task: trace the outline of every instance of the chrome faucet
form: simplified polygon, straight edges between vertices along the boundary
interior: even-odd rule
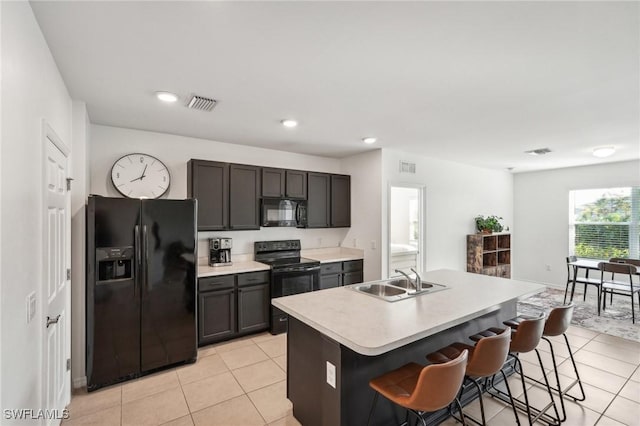
[[[403,271],[399,269],[395,269],[395,272],[401,274],[407,278],[409,282],[413,282],[415,286],[416,289],[414,294],[416,294],[422,292],[422,284],[420,276],[414,268],[409,269],[416,274],[414,275],[416,275],[415,279],[413,279],[407,274]]]

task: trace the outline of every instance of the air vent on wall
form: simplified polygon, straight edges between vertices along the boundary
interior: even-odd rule
[[[400,167],[399,169],[400,173],[408,173],[415,174],[416,172],[416,164],[414,163],[403,161],[401,159],[400,163]]]
[[[213,99],[195,95],[192,95],[188,102],[186,106],[191,109],[196,109],[206,111],[210,111],[214,108],[217,103],[217,101]]]

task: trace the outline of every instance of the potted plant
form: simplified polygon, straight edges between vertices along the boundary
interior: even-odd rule
[[[483,215],[475,216],[475,222],[477,231],[483,233],[489,234],[493,232],[501,232],[503,229],[503,225],[499,221],[504,218],[493,215],[485,217]]]

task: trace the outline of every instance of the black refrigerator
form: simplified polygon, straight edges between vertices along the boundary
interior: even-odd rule
[[[92,195],[88,198],[87,218],[86,346],[87,389],[91,391],[107,385],[126,380],[169,365],[194,361],[197,355],[196,294],[197,233],[195,200],[141,199],[111,198]]]

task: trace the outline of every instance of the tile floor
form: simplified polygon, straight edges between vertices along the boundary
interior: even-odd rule
[[[195,364],[176,368],[88,394],[82,393],[74,395],[69,407],[70,418],[63,425],[197,425],[220,426],[276,425],[283,426],[300,425],[292,415],[291,404],[286,397],[286,335],[274,336],[266,333],[202,348]],[[596,425],[601,426],[640,425],[640,343],[634,342],[572,326],[567,332],[584,385],[587,399],[580,403],[566,401],[568,419],[563,425]],[[488,424],[492,426],[515,425],[512,409],[490,398],[485,398]],[[563,340],[553,338],[560,364],[561,382],[570,382],[574,376]],[[521,356],[525,371],[538,378],[542,376],[534,353]],[[528,385],[530,399],[534,405],[545,405],[548,397],[545,391]],[[466,412],[478,418],[480,405],[476,402],[464,408]],[[543,360],[549,366],[550,357],[546,343],[542,342],[540,347]],[[511,376],[512,390],[516,396],[523,392],[517,378]],[[442,425],[454,425],[454,421],[450,418]],[[526,424],[526,418],[521,416],[522,424]]]

